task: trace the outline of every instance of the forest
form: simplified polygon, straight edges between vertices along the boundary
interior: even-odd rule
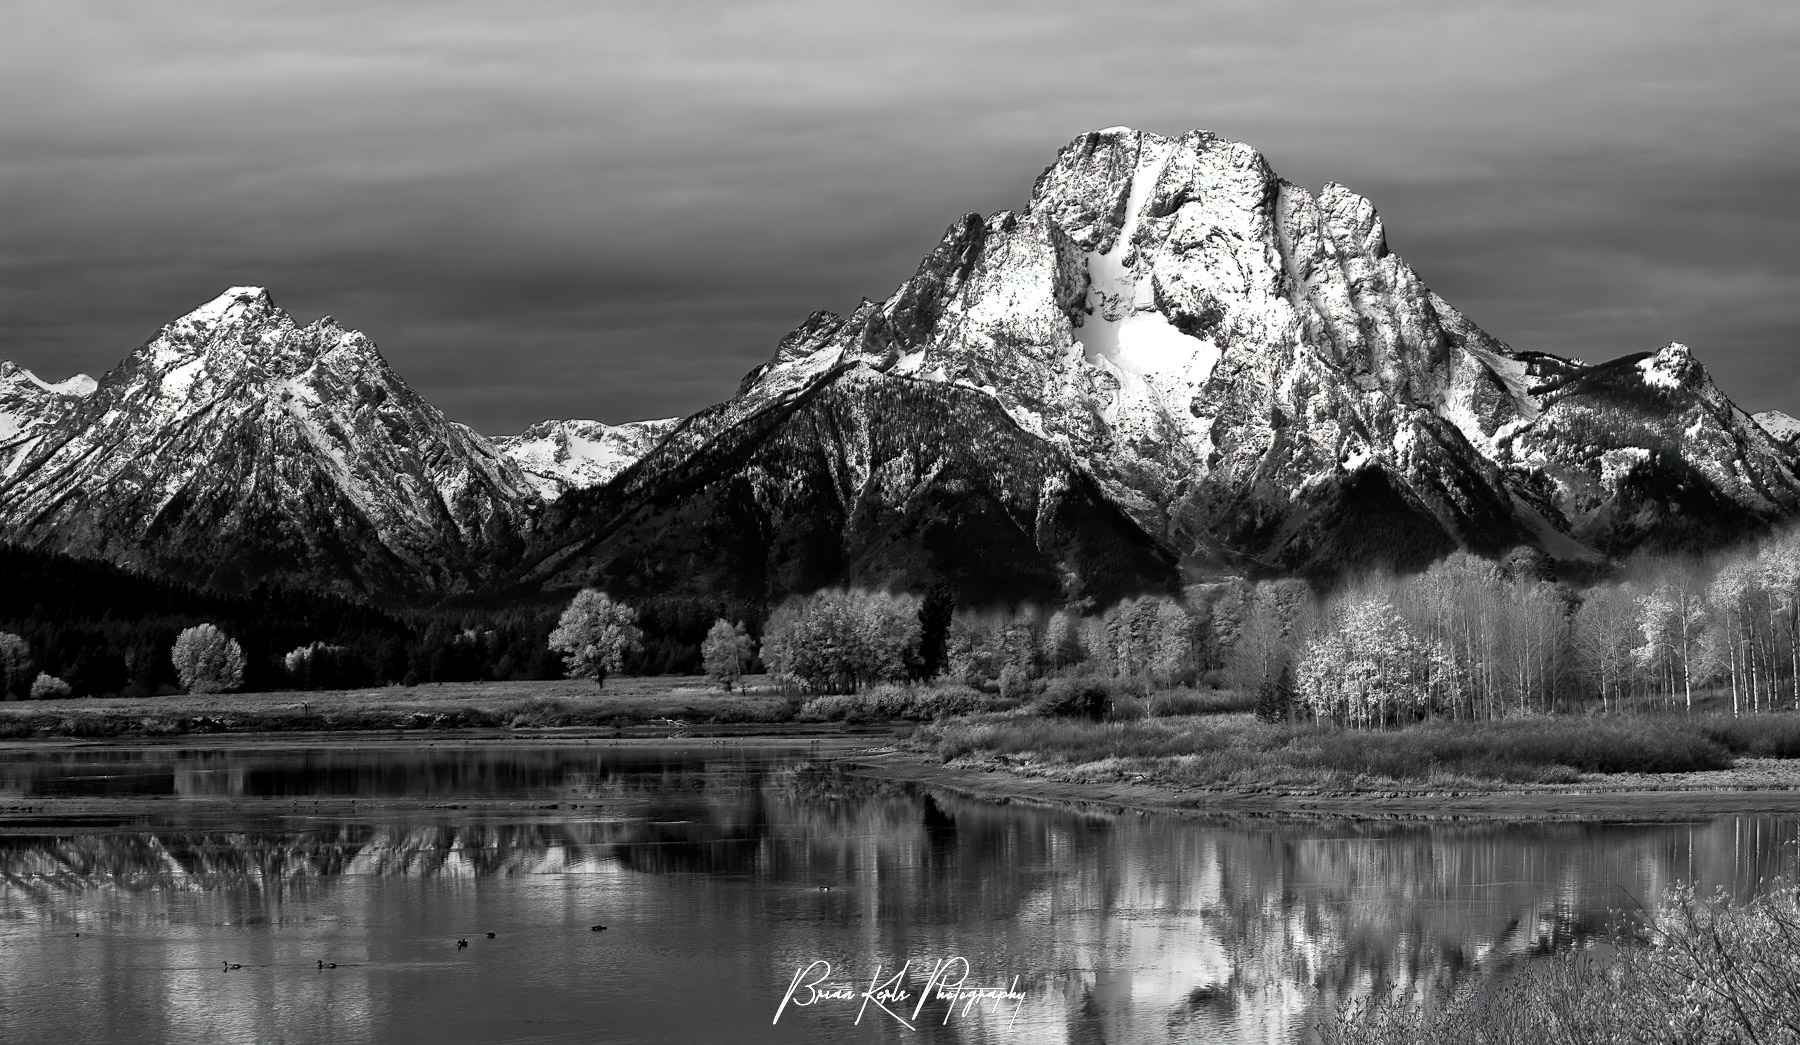
[[[1741,712],[1800,707],[1800,532],[1784,530],[1753,544],[1702,557],[1640,556],[1603,581],[1578,587],[1559,579],[1551,559],[1522,547],[1495,561],[1460,551],[1412,574],[1369,573],[1318,591],[1299,578],[1192,583],[1176,595],[1144,595],[1110,604],[1021,604],[1009,610],[959,610],[947,584],[916,594],[847,590],[814,593],[769,608],[727,598],[649,597],[630,602],[641,636],[623,661],[624,674],[698,674],[705,635],[721,621],[744,624],[758,654],[750,667],[806,693],[848,692],[877,683],[944,679],[991,691],[1024,692],[1059,676],[1096,676],[1145,692],[1185,685],[1256,693],[1263,717],[1378,726],[1428,719],[1483,720],[1530,712],[1706,707]],[[236,596],[161,581],[112,565],[0,544],[0,633],[19,638],[0,658],[29,660],[6,668],[8,697],[29,696],[32,678],[50,675],[74,695],[151,695],[181,688],[170,653],[183,629],[211,624],[242,648],[244,690],[319,689],[561,677],[564,664],[548,643],[566,598],[522,606],[385,610],[317,593],[267,588]]]
[[[561,678],[562,663],[546,644],[565,599],[527,606],[386,610],[319,593],[264,586],[239,596],[162,581],[116,565],[0,543],[0,634],[19,637],[28,665],[0,664],[6,700],[29,696],[31,683],[40,673],[61,680],[75,696],[149,696],[181,689],[171,653],[182,630],[210,623],[240,645],[244,661],[242,690],[339,689],[394,684]],[[724,615],[761,621],[751,608],[721,599],[644,599],[636,606],[644,641],[625,667],[628,674],[700,673],[700,642],[715,619]]]

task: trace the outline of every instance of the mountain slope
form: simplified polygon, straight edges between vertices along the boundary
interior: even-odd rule
[[[1077,138],[1040,177],[1024,212],[962,218],[889,299],[865,302],[847,318],[817,312],[785,339],[770,362],[749,374],[739,395],[750,402],[777,395],[845,361],[987,391],[1025,427],[1066,448],[1143,525],[1196,568],[1332,571],[1357,563],[1407,565],[1459,545],[1485,551],[1531,542],[1564,559],[1596,560],[1656,538],[1668,511],[1618,510],[1579,481],[1599,452],[1639,445],[1634,435],[1574,445],[1559,428],[1577,408],[1571,399],[1554,411],[1538,386],[1546,373],[1579,393],[1580,410],[1638,417],[1638,391],[1608,381],[1568,382],[1583,364],[1505,347],[1432,292],[1387,245],[1382,223],[1367,200],[1335,184],[1316,195],[1278,177],[1255,149],[1198,130],[1176,139],[1116,127]],[[1800,489],[1789,461],[1762,453],[1767,437],[1702,376],[1665,398],[1664,426],[1704,413],[1709,436],[1682,450],[1682,467],[1658,472],[1633,498],[1695,500],[1742,512],[1741,532],[1800,509]]]
[[[104,376],[91,394],[49,426],[0,483],[0,532],[21,544],[107,559],[230,590],[267,580],[360,595],[391,597],[461,590],[480,583],[518,550],[518,534],[538,502],[523,475],[482,436],[446,419],[395,375],[369,339],[325,319],[301,328],[259,288],[239,287],[177,320]]]
[[[759,601],[842,583],[917,589],[941,579],[953,585],[964,602],[1119,596],[1127,592],[1172,587],[1175,563],[1052,446],[1016,425],[990,396],[850,365],[830,369],[745,411],[742,403],[726,403],[682,422],[655,450],[603,488],[570,492],[546,511],[540,553],[525,575],[530,584],[552,588],[594,584],[620,595],[704,593]]]
[[[532,425],[517,435],[493,438],[494,445],[520,469],[542,498],[552,500],[569,490],[600,486],[649,452],[681,419],[671,418],[610,425],[591,420],[548,420]]]
[[[8,476],[40,438],[39,430],[54,424],[74,409],[79,402],[94,391],[96,382],[83,373],[57,383],[45,382],[30,371],[7,361],[0,361],[0,479]]]

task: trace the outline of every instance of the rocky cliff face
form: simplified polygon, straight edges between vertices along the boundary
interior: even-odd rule
[[[986,393],[846,363],[757,401],[735,400],[686,419],[642,460],[605,487],[571,492],[547,509],[537,554],[524,576],[529,585],[556,588],[596,584],[618,595],[687,594],[776,601],[785,595],[843,583],[917,590],[941,581],[953,586],[964,604],[1093,597],[1103,601],[1132,592],[1173,588],[1175,561],[1103,495],[1093,480],[1050,443],[1023,429]]]
[[[1455,310],[1388,249],[1382,225],[1369,201],[1335,184],[1316,195],[1278,177],[1255,149],[1198,130],[1176,139],[1116,127],[1076,138],[1039,178],[1025,210],[959,220],[906,283],[883,302],[866,301],[848,318],[816,312],[743,382],[742,398],[771,397],[852,360],[884,372],[983,390],[1023,426],[1068,451],[1115,501],[1194,568],[1332,570],[1360,563],[1422,562],[1457,545],[1487,551],[1532,542],[1565,559],[1595,559],[1669,537],[1662,529],[1675,502],[1713,505],[1719,525],[1740,514],[1740,531],[1793,513],[1800,503],[1792,462],[1697,370],[1669,380],[1509,349]],[[1656,456],[1621,501],[1598,457],[1643,450]]]
[[[541,497],[551,501],[569,490],[601,486],[649,452],[680,421],[679,417],[611,425],[591,420],[551,420],[532,425],[516,436],[495,437],[494,443],[523,473]]]
[[[0,361],[0,479],[8,477],[41,437],[40,430],[54,424],[73,410],[97,386],[93,379],[82,373],[58,383],[45,382],[31,372],[8,361]]]
[[[174,323],[97,383],[50,385],[0,365],[0,537],[110,559],[231,587],[270,578],[380,596],[449,593],[504,580],[534,587],[602,583],[622,594],[689,591],[758,599],[840,582],[913,585],[950,578],[969,598],[1098,598],[1208,574],[1420,565],[1457,546],[1493,553],[1526,542],[1565,560],[1599,564],[1642,547],[1712,547],[1800,513],[1799,424],[1781,414],[1744,415],[1681,344],[1596,365],[1504,346],[1434,293],[1389,246],[1370,202],[1335,184],[1315,194],[1278,177],[1255,149],[1198,130],[1175,139],[1116,127],[1076,138],[1041,175],[1024,210],[959,219],[896,292],[841,316],[818,311],[790,333],[729,401],[678,422],[545,422],[496,444],[446,419],[395,376],[366,337],[324,320],[301,328],[256,288],[237,288]]]
[[[231,589],[271,580],[357,594],[388,596],[457,591],[480,583],[517,554],[518,535],[539,502],[523,474],[485,438],[447,419],[394,375],[371,341],[326,319],[301,328],[259,288],[233,289],[165,327],[59,417],[34,429],[33,443],[10,467],[0,486],[0,532],[20,543],[108,559]]]

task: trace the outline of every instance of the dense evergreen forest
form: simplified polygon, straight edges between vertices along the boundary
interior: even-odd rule
[[[34,670],[65,680],[75,695],[142,696],[174,691],[178,684],[170,652],[182,629],[209,622],[237,641],[245,654],[244,689],[252,691],[349,688],[393,684],[562,677],[561,661],[546,646],[563,601],[508,608],[450,608],[390,611],[327,595],[265,586],[239,596],[155,579],[115,565],[0,543],[0,631],[24,638]],[[703,598],[651,598],[637,604],[644,644],[625,668],[632,674],[699,673],[701,640],[720,615],[760,623],[752,607]]]

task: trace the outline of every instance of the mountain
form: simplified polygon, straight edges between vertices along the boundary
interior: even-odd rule
[[[568,490],[601,486],[643,456],[680,421],[677,417],[609,425],[594,420],[549,420],[534,424],[515,436],[494,437],[493,442],[522,471],[541,497],[551,501]]]
[[[98,381],[91,393],[47,412],[0,484],[0,535],[23,545],[116,561],[178,579],[235,590],[268,580],[358,596],[394,598],[459,591],[480,585],[518,554],[519,537],[539,503],[530,482],[489,440],[444,417],[396,376],[369,339],[326,318],[302,328],[260,288],[237,286],[171,324]]]
[[[95,390],[96,384],[91,377],[81,373],[58,383],[45,382],[30,371],[7,361],[0,361],[0,478],[8,476],[39,439],[38,430],[55,423]]]
[[[985,392],[880,371],[851,362],[825,370],[777,395],[729,402],[682,420],[651,452],[604,487],[569,492],[547,509],[536,554],[523,578],[532,586],[553,589],[595,584],[619,596],[700,595],[762,601],[843,583],[919,590],[932,583],[949,582],[964,603],[1093,597],[1103,602],[1131,592],[1173,588],[1176,563],[1054,446],[1022,428]]]
[[[1434,293],[1395,252],[1370,201],[1334,183],[1315,193],[1278,177],[1256,149],[1200,130],[1174,138],[1117,127],[1078,136],[1041,174],[1024,209],[959,218],[895,292],[843,315],[816,311],[788,334],[728,401],[676,422],[547,421],[493,442],[445,418],[396,377],[369,340],[326,319],[301,328],[258,288],[236,288],[170,325],[101,380],[50,385],[0,364],[0,537],[232,589],[267,579],[392,600],[603,585],[619,595],[699,595],[758,602],[828,584],[954,585],[965,600],[1106,598],[1231,573],[1329,575],[1363,567],[1417,567],[1456,547],[1494,554],[1523,543],[1592,569],[1641,549],[1692,550],[1739,540],[1800,514],[1800,424],[1782,414],[1745,415],[1680,343],[1596,364],[1506,346]]]
[[[886,374],[982,390],[1024,428],[1065,451],[1105,492],[1192,570],[1333,572],[1358,565],[1418,565],[1458,546],[1490,553],[1525,542],[1565,560],[1595,562],[1645,545],[1692,546],[1754,531],[1800,510],[1794,459],[1724,397],[1680,346],[1598,366],[1509,348],[1436,296],[1388,245],[1382,223],[1369,201],[1334,183],[1316,195],[1277,176],[1257,150],[1200,130],[1173,139],[1121,127],[1081,135],[1041,174],[1024,211],[964,216],[893,295],[843,316],[818,311],[782,340],[771,360],[748,375],[738,396],[748,404],[780,397],[829,370],[855,361]]]
[[[1770,436],[1778,443],[1792,451],[1800,444],[1800,420],[1780,411],[1771,410],[1757,413],[1752,416],[1753,420]]]

